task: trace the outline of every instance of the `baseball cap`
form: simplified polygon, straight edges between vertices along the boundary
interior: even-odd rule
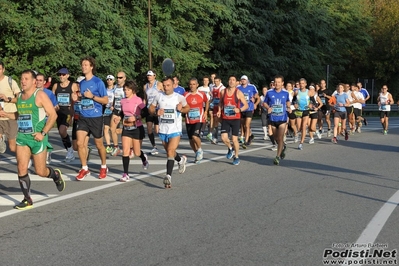
[[[248,80],[248,77],[245,75],[243,75],[240,80],[244,80],[242,79]]]
[[[151,70],[150,69],[147,73],[147,76],[155,76],[155,73]]]
[[[312,84],[311,86],[310,84],[309,89],[315,89],[315,88]]]
[[[58,74],[69,74],[69,70],[66,68],[61,68],[58,72]]]
[[[112,75],[107,75],[106,79],[108,80],[109,79],[115,80],[115,77]]]
[[[81,81],[85,79],[85,76],[79,76],[76,81],[76,82],[80,83]]]

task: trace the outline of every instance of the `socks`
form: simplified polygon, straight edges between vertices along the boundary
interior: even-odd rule
[[[30,195],[30,189],[31,183],[30,178],[28,174],[27,174],[23,176],[18,176],[18,178],[20,185],[22,191],[25,199],[32,203],[32,201]]]
[[[169,158],[169,156],[167,162],[166,166],[167,170],[167,174],[171,176],[172,174],[173,169],[175,161],[174,158]]]
[[[122,159],[124,173],[128,174],[128,172],[130,160],[129,156],[123,156]]]
[[[64,138],[62,138],[62,141],[65,148],[67,150],[72,146],[71,141],[69,135],[68,135]]]
[[[269,135],[269,137],[273,145],[276,145],[276,143],[273,135]]]
[[[139,157],[140,157],[143,163],[146,161],[146,158],[142,150],[141,149],[141,153]]]
[[[174,159],[178,162],[182,161],[181,160],[181,158],[177,152],[176,151],[176,155]]]
[[[150,133],[152,134],[148,134],[148,136],[153,147],[155,146],[155,140],[154,133]]]

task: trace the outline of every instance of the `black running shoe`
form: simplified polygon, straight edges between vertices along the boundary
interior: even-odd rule
[[[364,125],[366,125],[367,127],[368,123],[367,120],[368,119],[364,118]]]
[[[63,180],[61,171],[58,169],[54,169],[55,173],[57,177],[57,181],[54,181],[59,192],[62,192],[65,188],[66,185],[64,180]]]
[[[13,207],[16,209],[23,210],[28,209],[33,207],[33,202],[30,200],[25,199],[23,200],[18,204]]]

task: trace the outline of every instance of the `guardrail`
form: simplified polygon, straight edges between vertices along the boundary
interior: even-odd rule
[[[366,104],[366,105],[363,109],[363,113],[365,114],[369,114],[373,112],[379,112],[379,108],[378,104]],[[392,106],[391,104],[391,111],[398,111],[398,106],[397,104],[393,104]]]

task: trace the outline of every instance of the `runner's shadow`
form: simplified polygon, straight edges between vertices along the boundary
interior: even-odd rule
[[[142,183],[146,186],[152,188],[164,189],[164,187],[163,186],[159,186],[154,184],[147,181],[143,178],[137,178],[133,176],[131,179]],[[156,175],[155,175],[148,173],[144,173],[144,172],[139,174],[139,177],[143,175],[146,175],[147,178],[149,176],[154,177],[163,180],[163,177]]]
[[[348,192],[339,190],[336,190],[336,192],[347,195],[352,196],[353,196],[366,199],[369,200],[373,200],[379,202],[392,204],[396,206],[399,205],[397,202],[392,202],[380,199],[375,198],[362,195]]]

